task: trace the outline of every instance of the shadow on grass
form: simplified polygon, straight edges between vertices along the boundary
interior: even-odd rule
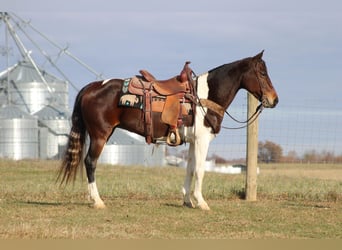
[[[177,208],[185,208],[187,207],[181,204],[168,203],[164,203],[163,206]]]
[[[20,203],[25,204],[33,205],[46,206],[60,206],[64,204],[60,202],[52,202],[36,201],[20,201]]]
[[[17,203],[22,204],[30,205],[35,206],[44,206],[48,207],[49,206],[53,207],[56,206],[56,207],[60,206],[64,206],[66,207],[71,205],[74,206],[86,206],[91,207],[91,205],[90,203],[82,202],[57,202],[39,201],[17,201]]]
[[[244,200],[246,197],[246,192],[244,188],[232,188],[231,191],[232,195],[239,199]]]

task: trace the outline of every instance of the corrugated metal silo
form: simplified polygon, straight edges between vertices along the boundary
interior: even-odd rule
[[[147,145],[144,138],[140,136],[121,129],[116,129],[114,133],[105,146],[98,161],[99,163],[103,163],[117,165],[132,165],[155,166],[165,166],[165,145]]]
[[[17,160],[24,159],[35,159],[39,157],[38,150],[38,121],[32,116],[22,111],[17,107],[11,106],[7,106],[0,109],[0,158],[8,158]]]
[[[26,61],[21,61],[12,67],[0,73],[0,83],[5,84],[8,76],[10,85],[8,92],[11,100],[11,103],[18,107],[22,110],[31,114],[37,112],[47,105],[54,104],[52,105],[68,109],[68,86],[67,82],[63,81],[40,69],[41,75],[45,78],[46,84],[42,79],[32,64]]]
[[[58,159],[62,152],[61,152],[66,145],[71,126],[70,125],[70,115],[68,111],[61,108],[57,108],[49,105],[34,114],[38,118],[39,122],[40,140],[39,139],[40,151],[40,158],[45,159]]]

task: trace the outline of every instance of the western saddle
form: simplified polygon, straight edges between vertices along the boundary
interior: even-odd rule
[[[143,106],[146,143],[156,142],[153,133],[153,129],[152,112],[161,112],[161,122],[168,125],[168,134],[166,138],[166,143],[171,146],[175,146],[179,145],[183,142],[180,136],[178,128],[182,125],[182,119],[183,115],[188,114],[188,110],[182,105],[189,96],[193,96],[194,88],[192,76],[193,72],[189,66],[190,62],[186,62],[180,74],[168,80],[158,80],[150,73],[146,70],[139,70],[141,76],[133,77],[128,89],[130,93],[142,96],[143,100]],[[154,97],[158,97],[156,102]]]

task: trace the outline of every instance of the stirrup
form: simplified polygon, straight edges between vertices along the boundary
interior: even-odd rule
[[[179,134],[178,129],[170,129],[166,139],[167,144],[170,146],[177,146],[181,144],[182,142]]]

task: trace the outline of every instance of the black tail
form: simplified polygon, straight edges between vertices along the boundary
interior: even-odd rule
[[[57,181],[60,181],[61,185],[62,183],[68,184],[71,180],[74,181],[76,180],[77,171],[83,159],[83,155],[84,147],[86,136],[86,130],[84,122],[82,117],[81,106],[81,102],[83,94],[83,88],[78,94],[76,98],[72,115],[71,120],[72,118],[72,127],[69,136],[67,148],[64,155],[62,164],[59,170],[58,176],[57,177]]]

